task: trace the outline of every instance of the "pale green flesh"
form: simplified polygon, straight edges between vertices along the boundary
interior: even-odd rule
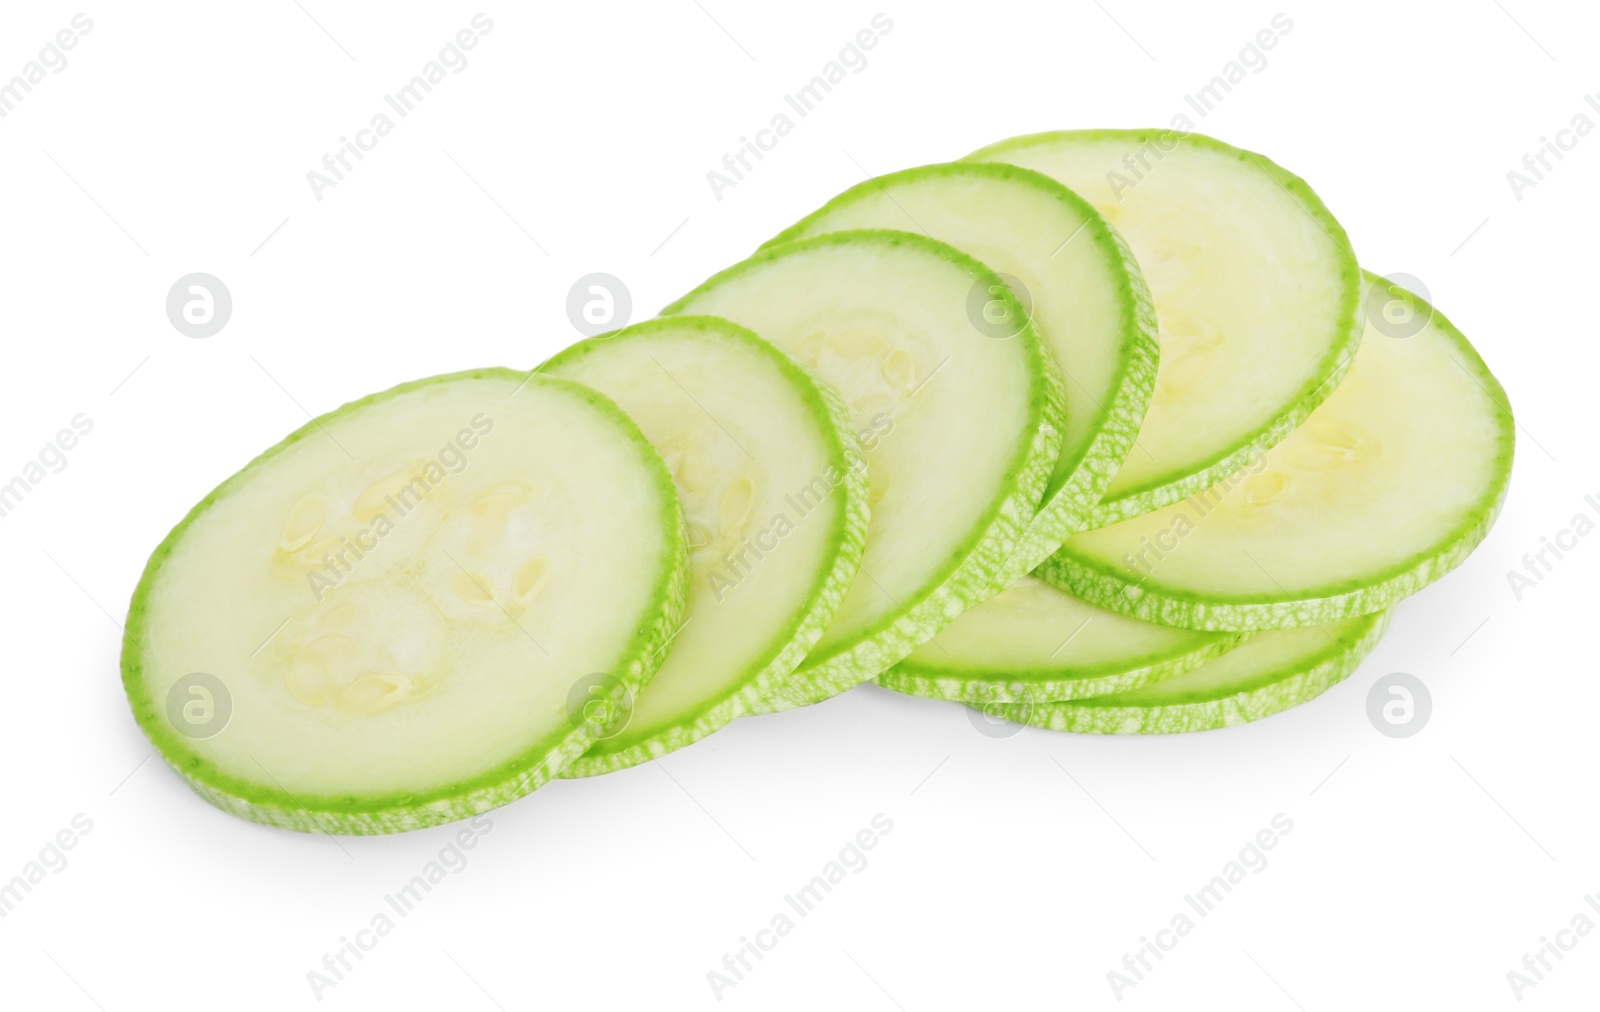
[[[413,383],[322,416],[219,487],[158,549],[134,600],[124,657],[125,682],[134,712],[159,749],[210,801],[244,816],[308,831],[382,832],[413,828],[481,811],[530,791],[587,744],[568,706],[574,684],[599,674],[635,692],[659,662],[658,649],[681,607],[685,566],[680,514],[661,461],[613,404],[574,384],[499,369]],[[224,684],[233,712],[220,733],[202,739],[179,733],[167,715],[168,688],[189,672],[208,672]],[[363,554],[335,555],[352,542]]]
[[[1172,733],[1210,729],[1259,719],[1315,697],[1350,674],[1381,638],[1390,617],[1386,612],[1323,625],[1255,633],[1234,649],[1185,672],[1127,692],[1068,702],[998,703],[984,709],[993,715],[1054,730],[1094,733]]]
[[[681,625],[654,677],[622,719],[562,775],[587,775],[637,763],[690,743],[747,710],[803,659],[838,606],[858,566],[867,523],[865,464],[843,406],[774,346],[724,320],[687,316],[659,319],[576,345],[539,369],[598,389],[620,405],[656,448],[672,474],[689,529],[690,590]]]
[[[1074,699],[1120,691],[1177,674],[1223,652],[1240,640],[1238,635],[1200,632],[1152,625],[1090,605],[1029,576],[1023,578],[995,597],[962,614],[941,633],[877,679],[883,686],[916,695],[970,702]]]
[[[1102,523],[1147,511],[1207,486],[1293,426],[1331,389],[1356,337],[1359,282],[1355,259],[1338,224],[1302,182],[1260,157],[1203,137],[1155,131],[1082,131],[1017,138],[975,152],[968,160],[999,161],[1030,168],[1059,180],[1089,201],[1128,240],[1149,286],[1160,327],[1161,359],[1155,386],[1136,444],[1106,492]]]
[[[1007,340],[986,336],[972,323],[966,307],[973,288],[994,282],[983,266],[915,234],[870,231],[839,233],[773,248],[717,276],[664,312],[714,314],[747,326],[809,365],[842,394],[867,457],[871,519],[861,571],[811,657],[768,705],[780,707],[817,701],[874,676],[925,640],[961,611],[998,590],[996,578],[1037,506],[1059,450],[1062,405],[1059,373],[1043,353],[1031,325]]]
[[[959,163],[921,167],[869,180],[845,192],[767,244],[856,228],[886,228],[925,233],[974,257],[1017,282],[1043,340],[1066,376],[1067,419],[1061,452],[1028,543],[1013,561],[1018,576],[1039,563],[1073,530],[1079,529],[1130,449],[1153,385],[1156,367],[1155,321],[1142,277],[1125,244],[1085,201],[1046,176],[1000,164]]]
[[[1150,514],[1075,536],[1038,572],[1049,581],[1104,606],[1153,621],[1199,628],[1281,628],[1381,610],[1452,568],[1487,533],[1509,477],[1514,425],[1503,392],[1463,337],[1436,310],[1406,294],[1428,323],[1412,337],[1391,337],[1370,328],[1342,385],[1302,425],[1251,467],[1207,492]]]

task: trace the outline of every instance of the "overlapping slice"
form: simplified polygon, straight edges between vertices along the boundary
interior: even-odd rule
[[[762,700],[804,659],[843,599],[861,559],[867,525],[867,468],[843,403],[784,352],[740,326],[712,317],[682,316],[656,319],[572,346],[539,368],[541,374],[562,376],[602,391],[626,411],[661,454],[673,476],[687,523],[691,563],[690,589],[682,623],[652,681],[636,699],[594,698],[591,713],[599,738],[589,752],[562,769],[563,776],[590,775],[632,765],[698,740]]]
[[[606,397],[565,380],[491,368],[412,382],[345,406],[298,429],[205,497],[156,549],[132,599],[123,652],[123,684],[136,719],[165,759],[209,802],[242,817],[303,831],[375,833],[412,829],[463,817],[515,799],[538,786],[592,743],[581,708],[591,685],[635,695],[654,671],[683,606],[687,568],[682,516],[667,470],[636,427]]]
[[[1043,501],[1005,575],[1019,578],[1048,557],[1068,535],[1081,529],[1128,453],[1145,411],[1156,376],[1156,321],[1144,280],[1125,242],[1085,200],[1049,177],[1007,164],[972,162],[924,166],[870,179],[846,191],[766,245],[853,228],[889,228],[922,233],[973,256],[1001,274],[1018,295],[1065,378],[1067,418],[1062,446]]]
[[[1388,625],[1389,614],[1384,612],[1325,625],[1255,633],[1229,652],[1185,672],[1130,691],[1067,702],[998,703],[986,707],[984,712],[1052,730],[1088,733],[1155,734],[1205,730],[1256,720],[1312,699],[1348,676],[1375,646]]]
[[[1135,445],[1109,486],[1095,520],[1100,525],[1144,513],[1209,487],[1281,438],[1332,391],[1353,353],[1359,334],[1359,271],[1342,228],[1304,182],[1263,157],[1199,135],[1156,130],[1093,130],[1037,134],[1005,140],[968,156],[966,160],[1015,164],[1050,175],[1083,196],[1121,233],[1133,250],[1152,294],[1160,328],[1161,360],[1152,397]]]
[[[1152,625],[1092,606],[1031,577],[1024,577],[990,600],[958,617],[951,625],[877,680],[886,687],[910,694],[977,704],[1071,700],[1130,690],[1181,673],[1235,646],[1243,634],[1211,633]]]
[[[832,622],[806,661],[766,702],[767,709],[801,705],[834,695],[888,668],[973,604],[1000,590],[996,579],[1039,503],[1059,454],[1063,416],[1061,378],[1014,297],[992,270],[922,235],[891,231],[848,231],[775,246],[715,276],[664,312],[720,315],[748,327],[807,363],[842,393],[867,458],[871,518],[862,567]],[[1019,326],[997,336],[969,311],[990,302]]]
[[[1267,629],[1325,623],[1386,608],[1452,569],[1479,543],[1495,519],[1510,476],[1515,428],[1504,392],[1467,340],[1431,305],[1378,277],[1366,276],[1375,304],[1369,317],[1381,321],[1391,313],[1417,322],[1388,334],[1370,324],[1350,374],[1304,424],[1248,468],[1203,493],[1150,514],[1075,536],[1037,572],[1054,584],[1104,607],[1149,621],[1198,629]]]

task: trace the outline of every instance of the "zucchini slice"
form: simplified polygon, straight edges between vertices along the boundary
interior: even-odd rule
[[[1062,380],[1014,296],[994,272],[967,256],[921,235],[885,230],[840,232],[772,247],[715,276],[662,312],[718,315],[748,327],[811,366],[841,392],[867,457],[871,516],[861,569],[827,630],[801,667],[763,702],[761,709],[780,709],[820,701],[874,677],[931,637],[963,610],[1001,590],[1000,571],[1037,508],[1058,456],[1064,418]],[[1014,331],[995,337],[968,313],[974,293],[997,303],[1007,319],[1021,321]]]
[[[988,713],[1051,730],[1111,734],[1163,734],[1212,729],[1257,720],[1314,698],[1351,674],[1378,642],[1388,625],[1388,611],[1327,625],[1264,632],[1251,635],[1241,645],[1193,669],[1131,691],[1068,702],[1049,703],[995,704],[984,709]]]
[[[637,693],[658,665],[687,595],[687,555],[682,516],[667,468],[633,423],[604,396],[567,380],[486,368],[412,382],[346,405],[301,427],[208,494],[156,548],[132,598],[122,657],[124,687],[135,718],[160,753],[202,797],[228,812],[260,822],[310,832],[385,833],[424,827],[476,814],[531,792],[592,743],[583,692],[593,683],[624,696]]]
[[[773,690],[802,661],[840,605],[860,563],[867,527],[867,466],[841,400],[780,349],[734,323],[711,317],[663,317],[582,342],[558,354],[538,369],[598,389],[625,410],[661,454],[673,477],[688,525],[692,580],[682,625],[648,687],[620,713],[585,755],[564,767],[561,776],[592,775],[639,763],[698,740],[743,713]]]
[[[1370,274],[1367,283],[1400,303],[1422,327],[1410,336],[1387,336],[1370,325],[1350,374],[1308,420],[1249,469],[1203,493],[1156,512],[1075,536],[1037,574],[1090,602],[1148,621],[1199,629],[1275,629],[1324,623],[1387,608],[1451,570],[1484,538],[1497,514],[1509,480],[1514,446],[1514,421],[1503,390],[1462,334],[1425,301]]]
[[[1212,486],[1285,436],[1328,395],[1353,356],[1360,333],[1360,272],[1343,229],[1305,182],[1261,156],[1201,135],[1162,130],[1088,130],[1027,135],[984,147],[965,160],[1010,163],[1048,174],[1083,196],[1128,240],[1150,288],[1160,329],[1161,358],[1154,391],[1134,448],[1111,483],[1093,524],[1099,526],[1159,508]]]
[[[1147,624],[1088,604],[1031,577],[1024,577],[990,600],[962,614],[934,639],[877,678],[880,685],[913,695],[971,703],[1063,701],[1125,691],[1181,673],[1234,647],[1244,634],[1202,632]]]
[[[1083,528],[1133,444],[1155,381],[1157,361],[1156,320],[1147,288],[1127,244],[1086,201],[1050,177],[1001,163],[972,162],[929,165],[870,179],[842,193],[765,245],[854,228],[889,228],[922,233],[977,257],[1012,282],[1045,344],[1064,374],[1067,417],[1061,449],[1043,502],[1017,552],[1008,561],[1007,577],[1021,577],[1043,561],[1071,534]]]

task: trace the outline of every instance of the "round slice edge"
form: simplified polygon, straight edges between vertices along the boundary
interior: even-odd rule
[[[1207,730],[1258,720],[1314,698],[1350,675],[1378,643],[1387,627],[1390,613],[1385,612],[1326,625],[1257,633],[1219,657],[1180,674],[1125,693],[1061,703],[998,704],[984,709],[986,713],[1051,730],[1107,734],[1163,734]]]
[[[307,832],[371,834],[415,829],[474,815],[527,794],[591,744],[577,706],[593,683],[636,694],[652,674],[682,610],[688,574],[682,515],[666,467],[632,422],[604,396],[566,380],[485,368],[402,384],[315,418],[226,480],[196,505],[155,550],[131,600],[122,659],[124,688],[136,720],[165,760],[208,802],[247,819]]]
[[[1065,409],[1060,375],[1017,302],[995,273],[966,255],[920,235],[884,229],[833,233],[772,247],[720,273],[662,312],[718,315],[747,327],[796,357],[840,392],[868,460],[870,522],[861,569],[828,629],[802,666],[762,706],[779,709],[821,701],[875,676],[925,641],[962,611],[1001,589],[997,578],[1035,512],[1058,456]],[[1013,333],[996,334],[983,330],[968,311],[974,298],[998,300],[1011,319],[1024,321]]]
[[[1090,204],[1062,184],[1035,171],[997,162],[956,162],[918,167],[869,179],[843,192],[763,246],[854,228],[890,228],[923,233],[979,259],[1000,274],[1018,297],[1064,376],[1067,415],[1061,449],[1043,503],[1004,573],[1008,581],[1027,573],[1051,554],[1067,536],[1084,527],[1133,445],[1154,385],[1157,366],[1156,320],[1148,289],[1127,243]]]
[[[1369,316],[1368,331],[1348,376],[1306,422],[1247,469],[1201,494],[1152,513],[1075,536],[1036,572],[1047,581],[1104,607],[1148,621],[1197,629],[1277,629],[1328,622],[1385,609],[1456,567],[1486,535],[1498,513],[1509,482],[1514,450],[1514,421],[1505,393],[1466,338],[1428,302],[1371,274],[1368,288],[1380,304]],[[1412,323],[1396,331],[1385,322],[1393,299]]]
[[[1152,625],[1091,605],[1032,577],[1024,577],[990,600],[962,614],[941,633],[877,679],[880,685],[912,695],[977,704],[1054,702],[1122,692],[1176,675],[1234,647],[1244,634],[1203,632]]]
[[[1112,481],[1093,523],[1100,526],[1155,509],[1206,488],[1244,466],[1301,422],[1338,383],[1360,337],[1360,270],[1344,230],[1305,181],[1262,156],[1196,133],[1144,129],[1063,131],[1015,137],[981,149],[964,159],[1021,165],[1057,179],[1089,201],[1124,237],[1136,257],[1152,295],[1160,332],[1161,358],[1149,407],[1133,449]]]
[[[586,776],[635,765],[696,741],[749,710],[783,682],[814,645],[843,598],[860,562],[867,526],[866,463],[840,398],[784,352],[743,327],[714,317],[669,315],[573,345],[538,368],[540,373],[565,377],[602,391],[628,413],[662,456],[673,478],[687,523],[692,578],[682,620],[658,670],[636,700],[594,700],[598,739],[588,753],[563,767],[561,776]]]

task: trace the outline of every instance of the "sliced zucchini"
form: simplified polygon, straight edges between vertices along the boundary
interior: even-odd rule
[[[719,315],[748,327],[807,363],[842,393],[867,458],[871,519],[860,571],[826,632],[801,667],[764,701],[762,709],[780,709],[825,699],[888,669],[966,608],[1002,589],[996,579],[1040,501],[1058,455],[1064,418],[1062,380],[1012,293],[992,271],[969,257],[919,234],[872,230],[841,232],[772,247],[715,276],[663,312]],[[1005,336],[991,336],[967,312],[975,291],[1020,324]]]
[[[1244,634],[1198,632],[1143,623],[1088,604],[1031,577],[1024,577],[996,596],[960,616],[936,637],[878,678],[880,685],[913,695],[972,703],[1060,701],[1120,692],[1176,675],[1233,647]]]
[[[1160,331],[1161,359],[1150,404],[1134,448],[1111,483],[1094,522],[1097,526],[1144,513],[1205,489],[1241,467],[1300,423],[1333,388],[1349,363],[1360,335],[1358,267],[1344,231],[1305,182],[1264,158],[1207,137],[1159,130],[1086,130],[1029,135],[1003,141],[967,156],[967,160],[1016,164],[1054,177],[1087,199],[1128,240],[1153,295]]]
[[[784,352],[740,326],[714,317],[680,316],[655,319],[569,347],[538,369],[598,389],[623,408],[662,455],[675,481],[688,526],[692,578],[682,625],[653,679],[636,700],[627,701],[589,752],[562,769],[562,776],[586,776],[642,762],[702,738],[764,698],[804,659],[843,599],[860,561],[867,528],[866,466],[843,403]]]
[[[1037,329],[1065,376],[1067,419],[1061,449],[1044,500],[1019,550],[1009,559],[1007,577],[1021,577],[1049,556],[1068,535],[1082,529],[1133,444],[1156,378],[1156,321],[1148,290],[1126,243],[1085,200],[1049,177],[1010,165],[974,162],[924,166],[868,180],[841,194],[766,245],[854,228],[889,228],[922,233],[979,258],[1016,287]]]
[[[1204,730],[1257,720],[1314,698],[1351,674],[1379,641],[1388,623],[1389,613],[1383,612],[1327,625],[1264,632],[1251,635],[1241,645],[1193,669],[1131,691],[1070,702],[999,704],[984,708],[987,713],[1052,730],[1112,734],[1160,734]]]
[[[1037,572],[1051,583],[1107,608],[1149,621],[1198,629],[1268,629],[1324,623],[1384,609],[1450,571],[1488,532],[1503,499],[1513,459],[1514,426],[1504,391],[1462,334],[1425,301],[1370,274],[1367,281],[1422,324],[1409,336],[1389,337],[1370,325],[1350,374],[1303,425],[1244,472],[1201,494],[1153,513],[1075,536]]]
[[[591,683],[635,695],[658,665],[685,601],[688,567],[682,515],[666,467],[635,426],[604,396],[566,380],[490,368],[408,383],[341,407],[296,431],[208,494],[157,547],[133,595],[123,648],[123,683],[135,718],[161,754],[207,801],[244,818],[306,832],[381,833],[420,828],[481,812],[530,792],[591,744],[590,721],[574,702]]]

